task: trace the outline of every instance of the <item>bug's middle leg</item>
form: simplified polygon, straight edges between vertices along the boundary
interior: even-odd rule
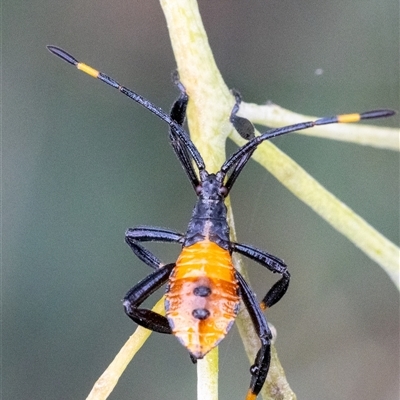
[[[233,250],[249,258],[270,270],[272,272],[281,274],[282,276],[268,291],[260,303],[260,307],[264,310],[271,307],[281,299],[286,292],[290,281],[290,274],[284,261],[275,256],[251,246],[237,243],[232,243]]]
[[[140,304],[144,301],[167,281],[176,263],[172,263],[161,267],[145,278],[128,291],[123,301],[125,312],[133,321],[142,326],[153,331],[170,334],[172,333],[170,326],[166,317],[156,313],[151,310],[139,308]]]
[[[172,333],[167,318],[152,311],[147,309],[138,308],[149,296],[166,283],[175,265],[174,263],[165,265],[150,251],[141,245],[140,242],[155,241],[164,242],[181,243],[183,239],[183,235],[173,231],[161,228],[149,227],[138,227],[128,229],[125,236],[125,240],[137,257],[149,266],[156,270],[145,278],[128,291],[123,301],[126,314],[135,322],[148,329],[162,333]]]

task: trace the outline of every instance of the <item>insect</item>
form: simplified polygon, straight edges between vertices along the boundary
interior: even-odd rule
[[[85,64],[79,62],[72,56],[58,47],[47,46],[52,53],[86,73],[115,88],[153,113],[169,125],[169,141],[198,197],[185,234],[164,228],[141,226],[127,230],[125,240],[136,256],[154,271],[128,291],[123,301],[126,314],[136,323],[152,331],[175,335],[188,350],[193,362],[202,358],[225,337],[232,325],[238,312],[241,298],[247,309],[261,343],[253,365],[250,369],[251,383],[245,400],[254,400],[262,388],[268,373],[270,362],[270,346],[272,336],[263,311],[277,303],[287,291],[290,279],[290,274],[283,260],[253,246],[231,241],[227,217],[227,210],[224,202],[241,172],[260,143],[275,137],[314,126],[345,122],[356,122],[360,120],[386,117],[394,114],[393,110],[376,110],[363,113],[338,115],[269,130],[254,138],[254,129],[247,119],[237,116],[241,99],[239,94],[234,91],[235,103],[229,120],[241,135],[250,140],[227,159],[217,173],[209,173],[200,154],[183,127],[189,98],[176,73],[172,78],[180,91],[180,96],[174,103],[169,115],[146,99],[102,73]],[[243,255],[271,271],[281,275],[280,279],[270,288],[259,304],[251,289],[241,274],[234,268],[231,256],[234,251]],[[178,243],[182,248],[176,262],[164,264],[141,243],[151,241]],[[166,283],[165,303],[166,317],[140,306],[147,298]]]

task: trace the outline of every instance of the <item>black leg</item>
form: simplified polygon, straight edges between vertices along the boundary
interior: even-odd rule
[[[238,133],[239,133],[241,137],[247,140],[253,139],[255,136],[255,132],[253,124],[247,119],[243,117],[237,116],[237,112],[239,111],[240,104],[242,100],[240,94],[237,90],[233,89],[231,91],[235,98],[235,104],[231,112],[230,121],[233,125]]]
[[[126,314],[134,321],[145,328],[162,333],[172,333],[167,318],[147,309],[142,309],[138,308],[143,301],[147,299],[150,295],[166,283],[175,265],[171,264],[163,265],[159,259],[148,250],[142,246],[139,242],[153,241],[179,243],[183,243],[183,235],[173,231],[161,228],[140,226],[135,228],[128,229],[125,236],[125,240],[137,257],[155,270],[154,272],[135,285],[126,295],[123,302]]]
[[[266,319],[261,310],[252,292],[247,283],[239,272],[236,271],[236,275],[244,304],[247,309],[254,326],[256,332],[261,342],[261,346],[256,356],[254,363],[250,368],[251,380],[249,390],[245,400],[255,400],[264,383],[267,376],[270,364],[270,346],[272,335],[267,323]]]
[[[181,138],[177,133],[173,126],[170,126],[169,135],[170,141],[174,151],[185,171],[194,189],[198,187],[200,182],[193,166],[192,157],[188,149],[187,143],[183,142]],[[171,109],[170,114],[171,119],[181,126],[183,125],[186,117],[186,111],[189,98],[183,85],[180,81],[177,71],[175,71],[172,76],[173,83],[177,86],[180,91],[180,96],[174,103]],[[198,165],[199,169],[204,169],[205,166]]]
[[[253,124],[247,119],[242,117],[236,116],[239,109],[241,101],[241,96],[239,92],[233,89],[231,91],[235,98],[235,104],[231,112],[230,121],[240,136],[247,140],[252,140],[255,136],[255,132]],[[229,193],[234,183],[242,170],[252,155],[254,151],[250,151],[229,168],[231,170],[227,180],[225,186],[228,192]]]
[[[183,235],[174,231],[156,227],[145,227],[142,226],[128,229],[125,235],[125,240],[137,257],[153,269],[159,269],[163,264],[159,259],[148,250],[138,243],[139,242],[155,241],[162,242],[183,243]]]
[[[182,126],[185,120],[186,116],[186,110],[189,98],[183,85],[180,81],[178,72],[175,70],[172,75],[172,80],[179,90],[180,94],[178,98],[174,103],[171,109],[170,113],[170,117],[181,126]]]
[[[166,283],[175,265],[173,262],[172,264],[168,264],[158,269],[134,286],[126,295],[123,301],[126,314],[136,323],[148,329],[161,333],[171,334],[172,332],[169,324],[167,318],[150,310],[137,308],[142,302],[146,300],[149,296]]]
[[[278,273],[282,275],[281,279],[276,282],[269,290],[263,299],[260,303],[260,307],[264,310],[270,307],[279,301],[285,293],[289,285],[290,279],[290,273],[288,272],[286,264],[280,259],[263,251],[250,246],[237,243],[231,243],[233,251],[235,251],[249,258],[270,270],[274,273]]]

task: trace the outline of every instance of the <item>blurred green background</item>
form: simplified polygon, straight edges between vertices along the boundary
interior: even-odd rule
[[[2,2],[3,124],[3,378],[2,399],[84,399],[94,383],[136,326],[123,313],[121,301],[127,290],[151,270],[136,259],[124,241],[125,228],[142,224],[162,226],[184,231],[196,198],[167,141],[167,128],[157,118],[109,88],[60,61],[46,50],[46,44],[58,45],[167,109],[178,93],[169,80],[175,64],[163,15],[157,1],[37,1],[6,0]],[[391,281],[381,269],[254,163],[249,163],[231,194],[239,240],[265,249],[285,259],[292,275],[291,287],[284,299],[267,314],[278,331],[277,348],[290,384],[300,399],[398,400],[399,380],[399,295]],[[294,111],[315,116],[385,107],[399,109],[399,6],[397,0],[281,1],[201,1],[200,8],[218,66],[228,85],[241,91],[246,101],[262,103],[269,100]],[[399,158],[398,153],[291,134],[274,142],[322,183],[392,241],[399,242]],[[185,349],[174,338],[154,333],[125,372],[110,399],[196,399],[196,371]],[[220,346],[220,400],[243,399],[250,379],[248,362],[235,326]],[[276,277],[249,262],[249,272],[257,294],[263,295]],[[157,253],[164,261],[173,261],[179,249],[173,246],[156,246]],[[376,124],[398,126],[398,116]]]

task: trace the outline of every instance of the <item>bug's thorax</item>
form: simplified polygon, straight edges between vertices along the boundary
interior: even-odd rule
[[[202,358],[226,336],[237,314],[239,306],[239,300],[238,285],[229,251],[208,240],[204,240],[183,248],[170,277],[166,295],[166,311],[168,320],[174,334],[196,359]]]
[[[217,244],[224,249],[229,249],[229,235],[230,231],[227,221],[227,210],[225,204],[225,189],[218,174],[209,174],[204,172],[200,185],[197,190],[198,198],[192,213],[185,238],[184,246],[187,247],[204,240],[208,240]]]

